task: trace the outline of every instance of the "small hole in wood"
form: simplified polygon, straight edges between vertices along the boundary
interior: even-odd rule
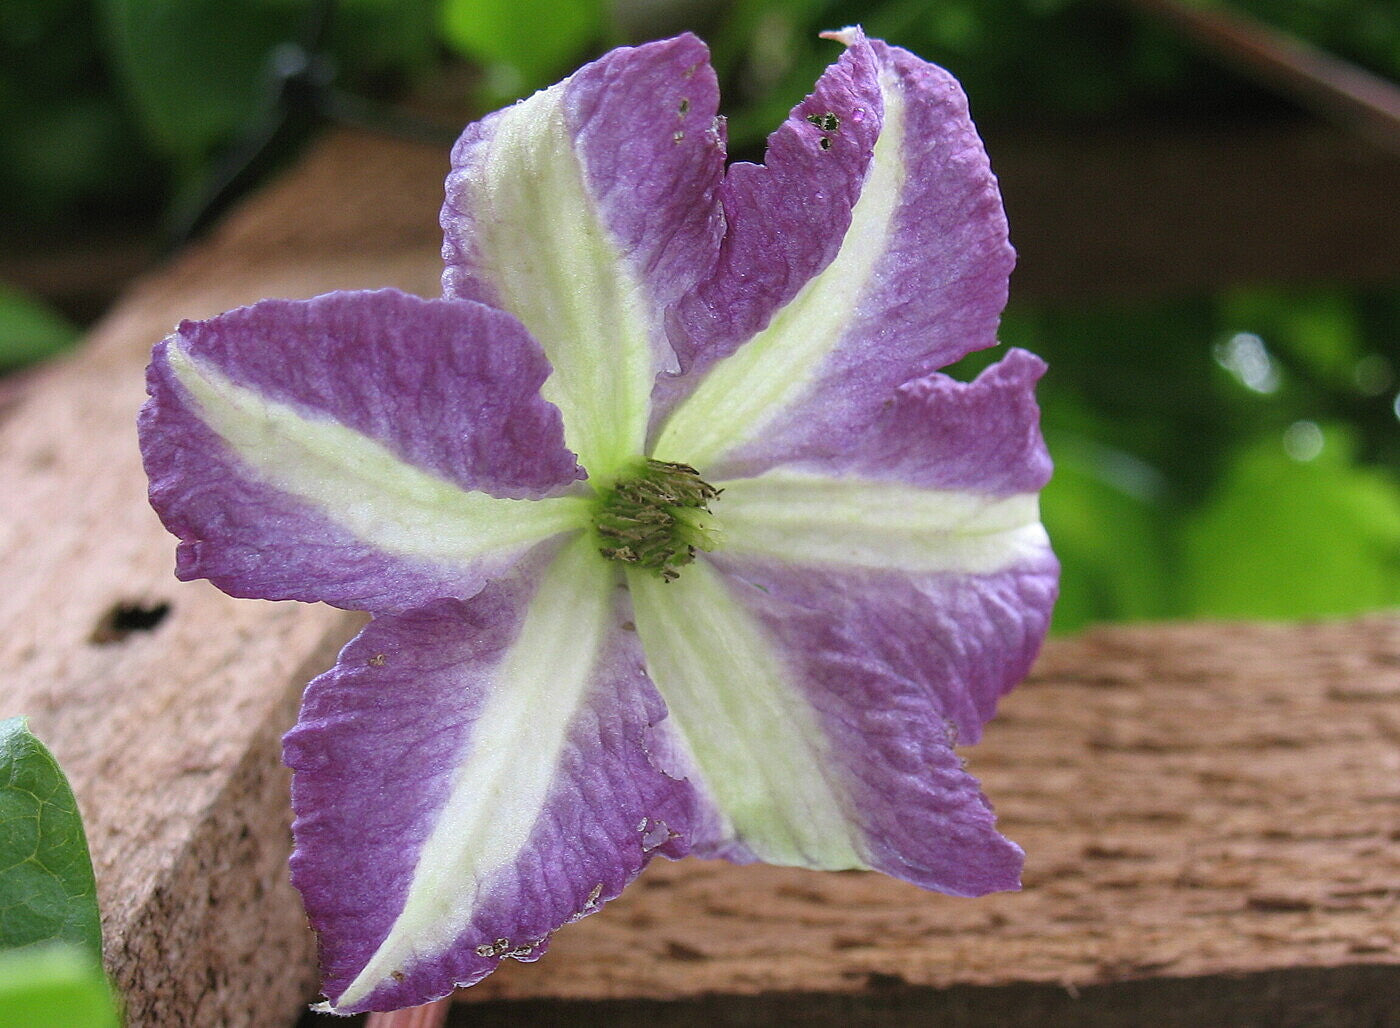
[[[885,991],[903,988],[909,983],[899,974],[872,971],[866,974],[866,987],[873,991]]]
[[[167,601],[148,604],[137,601],[120,601],[112,606],[99,620],[88,639],[92,644],[103,645],[121,642],[134,632],[144,632],[154,630],[170,613],[170,605]]]

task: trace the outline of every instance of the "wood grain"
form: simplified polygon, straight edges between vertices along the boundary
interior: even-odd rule
[[[546,1023],[552,1017],[618,1024],[664,1013],[681,1021],[899,1023],[934,1012],[946,1024],[1048,1024],[1070,1011],[1079,1023],[1250,1023],[1395,1023],[1400,981],[1400,618],[1296,626],[1183,625],[1101,631],[1050,645],[1033,681],[1011,697],[983,745],[967,753],[1012,834],[1029,852],[1025,892],[968,902],[929,895],[877,876],[661,862],[603,915],[561,931],[549,956],[531,967],[512,964],[464,996],[457,1013],[475,1023]],[[356,627],[356,617],[319,607],[231,600],[204,584],[177,584],[170,575],[173,545],[147,506],[133,431],[147,349],[181,317],[203,316],[263,296],[307,296],[336,287],[392,285],[436,293],[441,153],[342,132],[325,140],[287,177],[236,215],[218,235],[133,291],[102,324],[83,353],[36,376],[0,412],[0,548],[7,581],[0,597],[1,716],[25,712],[70,772],[89,826],[108,938],[108,968],[126,996],[132,1026],[291,1024],[314,993],[313,944],[285,874],[288,810],[276,739],[291,723],[300,689]],[[114,610],[152,611],[170,608],[158,624],[126,630]],[[1356,1020],[1296,1020],[1298,1012],[1356,1011]]]
[[[329,608],[233,600],[204,583],[180,584],[172,578],[173,544],[146,503],[134,429],[149,348],[183,317],[200,317],[265,296],[307,296],[338,287],[394,285],[431,294],[437,290],[438,241],[432,229],[446,157],[437,152],[345,134],[311,155],[297,173],[263,195],[206,245],[140,286],[101,323],[83,353],[34,377],[0,422],[0,557],[7,572],[0,596],[0,667],[5,671],[0,716],[24,712],[70,774],[88,825],[106,929],[108,969],[126,997],[130,1025],[289,1025],[315,993],[314,944],[286,874],[289,810],[278,740],[294,719],[300,688],[328,665],[360,619]],[[119,606],[149,610],[168,603],[169,614],[148,630],[114,631],[113,614]]]
[[[1203,125],[1087,127],[1078,131],[990,128],[985,133],[994,171],[1000,177],[1018,263],[1012,278],[1012,302],[1139,302],[1145,298],[1202,295],[1239,284],[1338,283],[1390,285],[1400,279],[1400,203],[1400,161],[1395,154],[1336,130],[1304,122],[1221,123],[1202,118]]]
[[[692,862],[656,864],[605,913],[559,932],[548,955],[535,966],[508,966],[459,998],[472,1007],[471,1024],[501,1023],[530,1011],[618,1011],[633,997],[676,1001],[676,1015],[715,1004],[759,1024],[778,993],[821,1023],[845,1023],[851,1010],[939,1013],[937,1024],[1035,1024],[1054,1010],[1114,1024],[1400,1024],[1400,616],[1357,621],[1289,626],[1192,624],[1099,630],[1048,645],[1032,679],[1009,697],[981,744],[964,754],[996,805],[1003,829],[1028,851],[1023,891],[970,900],[927,894],[876,874],[834,874]]]

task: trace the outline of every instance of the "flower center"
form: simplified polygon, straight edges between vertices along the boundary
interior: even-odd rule
[[[619,479],[610,491],[603,495],[594,521],[599,538],[601,554],[606,558],[648,569],[668,581],[678,578],[678,569],[694,561],[696,547],[710,551],[719,543],[719,525],[707,506],[721,492],[703,480],[695,469],[689,465],[648,459],[637,474]]]

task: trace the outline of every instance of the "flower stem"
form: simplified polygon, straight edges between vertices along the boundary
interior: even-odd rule
[[[370,1014],[365,1028],[441,1028],[445,1023],[452,999],[451,995],[423,1005],[386,1012],[375,1012]]]

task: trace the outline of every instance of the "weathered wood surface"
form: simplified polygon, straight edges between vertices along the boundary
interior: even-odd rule
[[[1013,298],[1047,301],[1139,300],[1146,297],[1197,295],[1240,283],[1393,283],[1400,278],[1400,157],[1332,129],[1266,121],[1261,124],[1211,124],[1204,130],[1188,127],[987,133],[988,150],[1001,181],[1019,264],[1011,282]]]
[[[879,877],[662,862],[606,913],[561,932],[548,958],[530,967],[511,965],[464,997],[458,1014],[480,1024],[588,1014],[609,1023],[663,1012],[684,1019],[774,1024],[790,1015],[847,1022],[907,1023],[915,1013],[951,1023],[1042,1023],[1069,1010],[1084,1023],[1251,1023],[1394,1023],[1400,1004],[1400,618],[1298,627],[1183,626],[1098,632],[1050,645],[1033,682],[1011,697],[984,744],[968,754],[1012,835],[1030,851],[1025,892],[972,902],[931,896]],[[0,554],[3,558],[0,716],[23,711],[68,768],[89,823],[113,973],[137,1026],[289,1024],[314,993],[313,948],[285,874],[287,803],[276,738],[292,721],[299,688],[354,628],[354,617],[320,607],[230,600],[206,586],[171,579],[172,544],[146,506],[133,429],[146,350],[181,317],[200,317],[261,296],[306,296],[335,287],[392,285],[435,293],[442,154],[342,133],[316,149],[299,169],[236,216],[214,240],[130,293],[81,355],[33,379],[0,422]],[[115,638],[107,619],[119,604],[171,605],[160,624]]]
[[[825,1023],[873,1022],[987,1025],[1063,1023],[1209,1025],[1400,1024],[1400,616],[1293,626],[1194,624],[1101,630],[1049,644],[1031,681],[1009,697],[983,742],[966,754],[999,812],[1003,829],[1028,851],[1023,892],[966,900],[928,894],[881,876],[689,863],[653,865],[635,887],[598,916],[558,933],[548,955],[535,966],[508,966],[462,997],[474,1006],[466,1024],[531,1023],[540,1013],[602,1015],[598,1023],[629,1023],[657,1013],[626,1002],[636,996],[681,1001],[666,1012],[696,1025],[723,1012],[737,1023],[763,1023],[784,1011]]]
[[[132,1026],[265,1026],[291,1022],[314,995],[314,945],[286,875],[288,800],[277,740],[293,720],[301,684],[332,661],[356,618],[328,608],[231,600],[205,584],[179,584],[172,578],[172,543],[146,504],[133,421],[144,396],[142,372],[150,346],[183,317],[200,317],[265,296],[308,296],[331,288],[392,285],[430,294],[437,290],[437,242],[431,230],[446,164],[444,154],[346,136],[305,164],[303,175],[269,191],[212,242],[138,288],[102,323],[82,355],[44,371],[7,407],[0,428],[0,558],[6,573],[0,604],[1,715],[25,713],[71,775],[89,827],[107,936],[109,970],[126,996]],[[164,602],[171,610],[156,627],[110,642],[110,615],[122,603],[150,608]]]

